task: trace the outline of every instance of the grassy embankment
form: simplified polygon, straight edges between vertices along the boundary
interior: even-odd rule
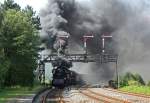
[[[0,103],[4,103],[8,100],[12,98],[26,96],[30,96],[36,92],[41,88],[43,87],[39,86],[36,86],[32,88],[30,87],[18,87],[20,86],[11,88],[0,89]]]
[[[127,86],[119,89],[122,91],[125,91],[133,93],[137,93],[141,94],[150,95],[150,87],[146,86]]]

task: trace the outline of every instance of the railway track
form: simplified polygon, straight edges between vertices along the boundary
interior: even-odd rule
[[[150,98],[146,96],[134,94],[132,94],[134,93],[130,94],[124,92],[120,92],[117,90],[105,88],[98,88],[100,89],[93,88],[95,89],[90,89],[90,91],[96,93],[97,94],[101,93],[99,94],[104,93],[101,95],[107,96],[113,99],[114,97],[114,99],[123,100],[124,102],[125,103],[150,103]]]
[[[142,95],[139,96],[125,93],[117,90],[105,88],[90,88],[89,86],[86,86],[78,88],[62,89],[49,89],[45,91],[41,94],[40,95],[42,96],[38,96],[39,100],[35,102],[31,102],[34,103],[150,103],[150,99],[149,97],[145,97]]]
[[[46,87],[44,88],[36,93],[37,94],[33,97],[32,102],[33,103],[41,103],[45,95],[47,94],[48,90],[52,89],[50,87]]]
[[[117,90],[110,88],[106,88],[106,90],[116,92],[130,95],[135,96],[143,97],[146,98],[150,98],[150,95],[141,94],[137,93],[133,93],[125,91]]]
[[[117,98],[109,97],[111,96],[104,95],[100,93],[95,92],[91,90],[87,89],[88,90],[80,91],[80,93],[81,93],[92,99],[97,100],[97,102],[108,103],[132,103],[125,100],[122,100]]]
[[[50,102],[55,103],[64,103],[62,95],[62,91],[64,90],[61,89],[53,89],[49,90],[45,96],[44,95],[43,99],[41,103],[52,103]]]
[[[65,103],[69,101],[65,100],[65,98],[70,98],[68,95],[68,89],[62,89],[50,88],[46,88],[43,90],[38,92],[36,96],[33,98],[32,103]],[[71,103],[70,101],[69,103]]]

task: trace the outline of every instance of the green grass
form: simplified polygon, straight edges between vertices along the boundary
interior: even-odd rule
[[[120,90],[129,92],[142,94],[149,95],[150,95],[150,87],[146,86],[125,86],[127,87],[120,88]]]
[[[36,86],[32,88],[28,87],[22,87],[16,86],[18,87],[7,88],[1,89],[0,92],[0,103],[4,103],[10,98],[19,97],[24,96],[28,96],[34,93],[40,89],[42,87],[40,86]]]

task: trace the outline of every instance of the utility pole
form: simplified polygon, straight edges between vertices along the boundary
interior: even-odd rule
[[[40,76],[38,76],[41,83],[45,84],[45,63],[44,62],[40,62],[38,69],[38,73],[40,73],[38,75]]]
[[[118,61],[116,61],[116,74],[117,84],[117,88],[119,88],[120,87],[119,78],[118,65]]]

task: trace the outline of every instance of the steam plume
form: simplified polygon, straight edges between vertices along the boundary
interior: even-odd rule
[[[77,48],[71,48],[77,52],[78,50],[82,50],[83,45],[82,44],[82,36],[86,34],[93,34],[95,37],[95,39],[88,41],[88,49],[90,53],[99,53],[101,50],[101,43],[100,38],[102,34],[106,32],[113,36],[113,41],[109,40],[107,42],[108,47],[105,49],[110,49],[114,52],[119,54],[119,66],[120,72],[124,72],[126,70],[136,71],[142,73],[143,76],[148,79],[149,77],[148,70],[150,59],[150,45],[149,47],[150,41],[150,32],[149,28],[150,24],[150,4],[149,0],[94,0],[81,2],[73,0],[49,0],[47,7],[41,11],[41,20],[43,29],[41,35],[48,48],[55,51],[58,49],[58,36],[62,34],[69,35],[71,36],[71,40],[69,45],[75,44]],[[92,71],[93,74],[98,81],[105,79],[105,80],[112,79],[114,75],[114,67],[107,65],[102,65],[98,63],[92,63],[89,68],[85,69],[85,71]],[[61,42],[65,50],[66,42],[65,40]]]

